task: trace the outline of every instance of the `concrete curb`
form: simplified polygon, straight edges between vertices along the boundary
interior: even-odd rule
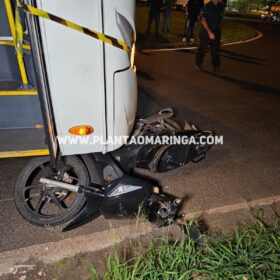
[[[32,258],[45,263],[51,263],[59,261],[63,259],[72,257],[77,254],[97,251],[111,247],[129,238],[131,239],[135,239],[148,234],[161,235],[165,236],[169,233],[174,233],[172,227],[159,229],[155,228],[147,222],[134,223],[133,225],[121,227],[116,229],[111,229],[107,231],[98,232],[84,236],[80,236],[59,241],[42,244],[5,252],[1,252],[0,257],[0,276],[4,274],[10,273],[12,268],[17,264],[22,264],[27,262]],[[188,220],[202,215],[206,217],[217,215],[223,215],[237,211],[248,210],[253,208],[269,206],[280,202],[280,195],[261,199],[233,204],[197,212],[189,213],[184,217]]]
[[[12,268],[17,264],[22,264],[27,262],[31,258],[47,263],[52,263],[82,253],[97,251],[113,246],[123,241],[128,237],[134,239],[152,232],[155,228],[151,227],[148,223],[141,223],[130,226],[126,226],[119,228],[106,231],[98,232],[91,234],[67,239],[56,242],[51,242],[10,251],[2,252],[0,256],[0,276],[4,274],[10,273]]]
[[[210,209],[204,211],[200,211],[192,213],[187,214],[185,217],[187,220],[192,219],[196,217],[198,217],[202,215],[207,216],[219,214],[221,215],[223,214],[227,214],[231,212],[242,210],[251,209],[261,207],[269,206],[278,203],[280,203],[280,196],[271,196],[273,197],[269,197],[261,199],[250,201],[246,201],[239,203],[228,205]]]
[[[154,49],[150,49],[142,50],[142,53],[148,53],[165,52],[173,51],[188,50],[192,50],[197,49],[197,46],[193,46],[195,47],[188,47],[170,48]],[[261,38],[262,36],[263,38],[263,33],[256,31],[258,35],[252,38],[247,40],[239,41],[228,43],[222,44],[222,46],[230,46],[234,45],[243,44],[247,43],[252,42]]]

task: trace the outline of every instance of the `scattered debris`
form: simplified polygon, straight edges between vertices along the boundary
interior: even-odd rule
[[[34,269],[35,267],[35,265],[16,265],[10,268],[10,273],[14,274],[12,275],[21,274],[25,274],[29,271]]]
[[[38,276],[43,277],[47,276],[45,275],[47,274],[43,271],[39,271],[38,274]]]

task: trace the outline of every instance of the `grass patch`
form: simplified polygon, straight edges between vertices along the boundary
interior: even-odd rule
[[[129,279],[141,280],[160,279],[164,280],[179,279],[185,280],[190,279],[208,280],[213,279],[238,279],[242,280],[257,279],[280,279],[280,232],[279,223],[269,227],[258,221],[255,225],[246,227],[242,230],[236,232],[234,236],[231,240],[223,236],[208,238],[203,245],[199,245],[191,240],[187,239],[178,243],[173,243],[163,240],[156,240],[142,253],[128,259],[121,260],[118,253],[108,259],[107,269],[102,278],[98,278],[94,268],[91,268],[91,273],[90,280],[105,279],[124,280]]]
[[[162,34],[162,33],[156,38],[154,32],[154,28],[153,26],[150,35],[146,35],[145,32],[147,27],[148,11],[148,7],[137,6],[136,13],[137,44],[139,49],[150,48],[155,48],[175,46],[176,47],[183,46],[186,44],[182,42],[183,33],[185,24],[185,13],[177,11],[174,11],[172,15],[171,32]],[[225,20],[223,25],[222,40],[225,43],[237,41],[250,39],[256,36],[256,30],[251,27],[244,24],[238,23],[234,21]],[[195,37],[196,42],[198,42],[200,29],[200,24],[196,24]],[[161,17],[160,26],[160,31],[162,26],[162,15]]]

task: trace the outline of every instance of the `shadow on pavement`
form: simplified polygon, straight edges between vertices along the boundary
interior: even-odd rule
[[[205,70],[202,71],[207,74],[226,81],[232,83],[233,83],[239,86],[243,89],[255,92],[273,95],[278,96],[280,96],[280,94],[279,90],[276,89],[269,86],[264,85],[251,82],[233,78],[233,77],[226,76],[222,74],[216,74],[212,72]]]
[[[265,66],[266,64],[261,62],[265,62],[266,60],[261,58],[257,58],[250,56],[244,55],[230,51],[223,49],[221,49],[221,53],[220,55],[221,57],[237,61],[242,63],[246,63]],[[192,50],[177,50],[177,52],[188,53],[196,55],[196,51]],[[207,53],[210,51],[208,50],[206,53]]]
[[[151,75],[146,72],[142,71],[139,69],[137,71],[137,76],[145,80],[152,81],[156,80],[151,76]]]
[[[148,92],[143,89],[144,88],[138,87],[138,100],[137,117],[145,117],[149,115],[157,112],[163,109],[157,102],[156,100],[152,98],[151,94],[147,93]]]
[[[185,49],[187,50],[176,50],[176,52],[188,53],[195,54],[196,54],[196,51],[192,50]]]
[[[258,58],[250,56],[240,54],[229,50],[221,49],[221,57],[222,57],[233,60],[244,63],[254,64],[257,65],[261,65],[265,66],[267,64],[263,63],[267,60],[260,58]]]
[[[245,63],[259,65],[265,66],[266,64],[258,62],[251,60],[236,56],[227,55],[221,54],[220,56],[224,58],[236,61],[243,63]]]
[[[223,53],[227,54],[231,56],[238,57],[250,60],[261,61],[266,62],[267,60],[263,58],[254,57],[246,55],[245,55],[231,51],[227,49],[221,49],[221,53]]]

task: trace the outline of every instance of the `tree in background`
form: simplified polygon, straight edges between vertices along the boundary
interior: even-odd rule
[[[268,6],[269,6],[270,2],[276,2],[278,1],[260,0],[231,0],[230,2],[229,0],[229,5],[228,5],[230,10],[237,10],[241,12],[248,12],[251,10],[259,10],[263,9]]]

